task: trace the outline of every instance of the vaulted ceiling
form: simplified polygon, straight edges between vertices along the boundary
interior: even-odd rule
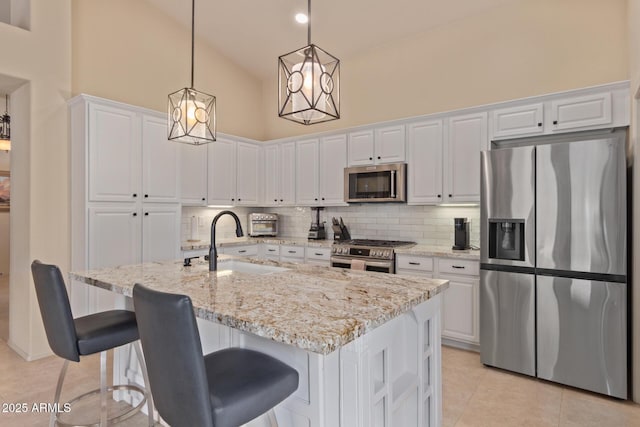
[[[311,3],[312,29],[312,42],[342,60],[356,54],[396,40],[425,32],[432,28],[466,17],[522,0],[316,0]],[[307,45],[306,24],[298,24],[293,17],[297,12],[307,12],[307,0],[196,0],[196,33],[226,56],[259,78],[264,79],[276,74],[278,56]],[[191,23],[191,0],[186,0],[146,0],[190,29]]]

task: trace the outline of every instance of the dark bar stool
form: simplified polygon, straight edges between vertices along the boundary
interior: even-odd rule
[[[54,403],[59,407],[60,394],[68,366],[70,361],[79,362],[81,356],[90,355],[100,352],[100,389],[89,391],[67,402],[72,405],[82,399],[100,393],[100,422],[88,425],[102,427],[125,420],[139,411],[148,402],[149,426],[153,426],[153,405],[150,393],[134,385],[118,385],[110,387],[106,386],[107,360],[107,350],[130,343],[133,344],[143,372],[143,377],[148,388],[148,379],[140,345],[135,313],[128,310],[112,310],[73,319],[67,292],[62,274],[57,266],[44,264],[36,259],[31,266],[38,301],[49,345],[54,353],[65,360],[59,376],[55,394]],[[138,405],[107,419],[107,393],[116,390],[125,390],[136,391],[142,395],[142,400]],[[80,424],[69,424],[58,418],[61,412],[52,412],[50,425],[75,426]]]
[[[230,348],[203,355],[200,338],[191,300],[188,296],[154,291],[136,283],[133,289],[133,296],[140,337],[148,368],[151,390],[158,413],[171,427],[237,427],[267,412],[273,426],[277,426],[273,408],[298,388],[298,374],[295,369],[263,353],[241,348]]]

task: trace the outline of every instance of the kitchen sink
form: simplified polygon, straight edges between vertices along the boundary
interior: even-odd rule
[[[230,273],[228,272],[235,272],[253,274],[259,275],[275,273],[287,271],[287,268],[269,265],[257,264],[234,260],[223,261],[219,260],[217,266],[218,268],[217,273],[220,275],[225,275]]]

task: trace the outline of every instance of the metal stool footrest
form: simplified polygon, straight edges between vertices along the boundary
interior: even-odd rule
[[[106,420],[111,424],[118,423],[127,419],[139,412],[145,404],[147,400],[145,390],[135,385],[117,385],[107,387],[106,392],[109,393],[121,390],[127,390],[140,393],[143,399],[135,406],[130,407],[114,416]],[[55,423],[60,426],[67,427],[100,427],[100,420],[94,423],[87,424],[69,423],[59,419],[61,412],[55,412]],[[87,398],[101,393],[101,389],[99,388],[80,395],[67,402],[71,407],[76,403]]]

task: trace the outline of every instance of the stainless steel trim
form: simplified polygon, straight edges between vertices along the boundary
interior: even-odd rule
[[[491,270],[480,270],[480,337],[481,363],[533,376],[536,374],[535,357],[535,276],[531,274],[525,274]]]
[[[626,174],[625,139],[619,134],[614,137],[541,146],[537,147],[536,161],[537,173],[536,184],[538,189],[537,208],[537,267],[551,269],[622,275],[626,275]]]
[[[390,194],[391,198],[396,198],[396,172],[397,171],[393,170],[391,172],[391,187]]]
[[[627,330],[626,284],[544,276],[537,276],[537,345],[538,377],[568,385],[624,399],[627,399]]]

